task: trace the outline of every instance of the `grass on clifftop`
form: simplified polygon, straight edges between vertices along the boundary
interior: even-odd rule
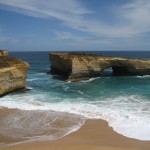
[[[81,56],[102,56],[100,55],[92,54],[90,53],[78,52],[71,52],[67,53],[70,55]]]

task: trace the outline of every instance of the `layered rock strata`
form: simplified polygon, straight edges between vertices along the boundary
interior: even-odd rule
[[[70,81],[76,81],[86,79],[88,79],[92,77],[101,76],[105,68],[106,69],[112,67],[113,73],[113,75],[142,75],[140,76],[146,75],[150,75],[150,60],[135,59],[127,58],[116,57],[100,56],[88,54],[72,53],[50,53],[49,55],[51,66],[51,73],[54,74],[60,75],[65,77]]]
[[[26,86],[26,77],[29,66],[29,64],[25,62],[20,60],[20,59],[12,57],[7,57],[3,55],[4,56],[0,56],[0,96],[2,96],[8,93],[12,92],[16,90],[25,88]],[[0,54],[2,52],[1,50]]]

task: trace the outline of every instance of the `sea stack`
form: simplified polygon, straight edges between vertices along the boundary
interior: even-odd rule
[[[72,53],[50,53],[49,56],[50,61],[51,65],[51,70],[49,71],[53,74],[60,75],[67,78],[68,81],[78,81],[88,79],[92,77],[101,76],[105,68],[106,69],[112,67],[113,73],[113,75],[119,76],[132,75],[142,75],[140,76],[146,75],[150,75],[150,60],[136,59],[127,58],[115,57],[101,56],[88,54]]]
[[[12,57],[8,57],[8,52],[5,50],[0,50],[0,96],[2,96],[6,94],[17,90],[22,89],[26,87],[26,78],[27,72],[29,68],[29,64],[28,63],[21,60],[17,58]]]

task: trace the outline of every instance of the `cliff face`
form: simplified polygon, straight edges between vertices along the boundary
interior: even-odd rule
[[[67,77],[71,74],[72,70],[72,59],[69,59],[69,57],[64,57],[68,55],[67,54],[63,55],[62,56],[60,52],[58,55],[56,55],[50,54],[50,55],[49,59],[50,57],[51,67],[51,73],[54,74],[61,75],[65,77]]]
[[[4,95],[15,90],[25,88],[26,84],[26,76],[29,66],[29,64],[25,62],[24,62],[17,58],[5,57],[0,57],[0,96]]]
[[[68,80],[72,81],[76,81],[84,79],[88,79],[92,77],[99,76],[103,73],[103,70],[107,68],[112,67],[114,76],[115,75],[150,75],[150,60],[133,59],[114,57],[110,57],[93,55],[75,54],[54,53],[50,53],[50,55],[51,69],[52,73],[62,75],[64,74],[61,74],[63,71],[68,78]]]
[[[6,50],[0,50],[0,57],[4,56],[8,56],[8,51]]]

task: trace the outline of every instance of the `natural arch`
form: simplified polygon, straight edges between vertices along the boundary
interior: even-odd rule
[[[90,77],[101,76],[104,70],[107,70],[107,68],[112,68],[113,74],[114,75],[122,76],[129,75],[150,75],[150,60],[134,59],[125,58],[117,57],[99,56],[95,55],[75,53],[76,54],[66,53],[50,53],[51,68],[51,72],[56,74],[64,72],[67,74],[67,77],[69,81],[77,81],[92,78]],[[62,75],[64,74],[59,74]]]

